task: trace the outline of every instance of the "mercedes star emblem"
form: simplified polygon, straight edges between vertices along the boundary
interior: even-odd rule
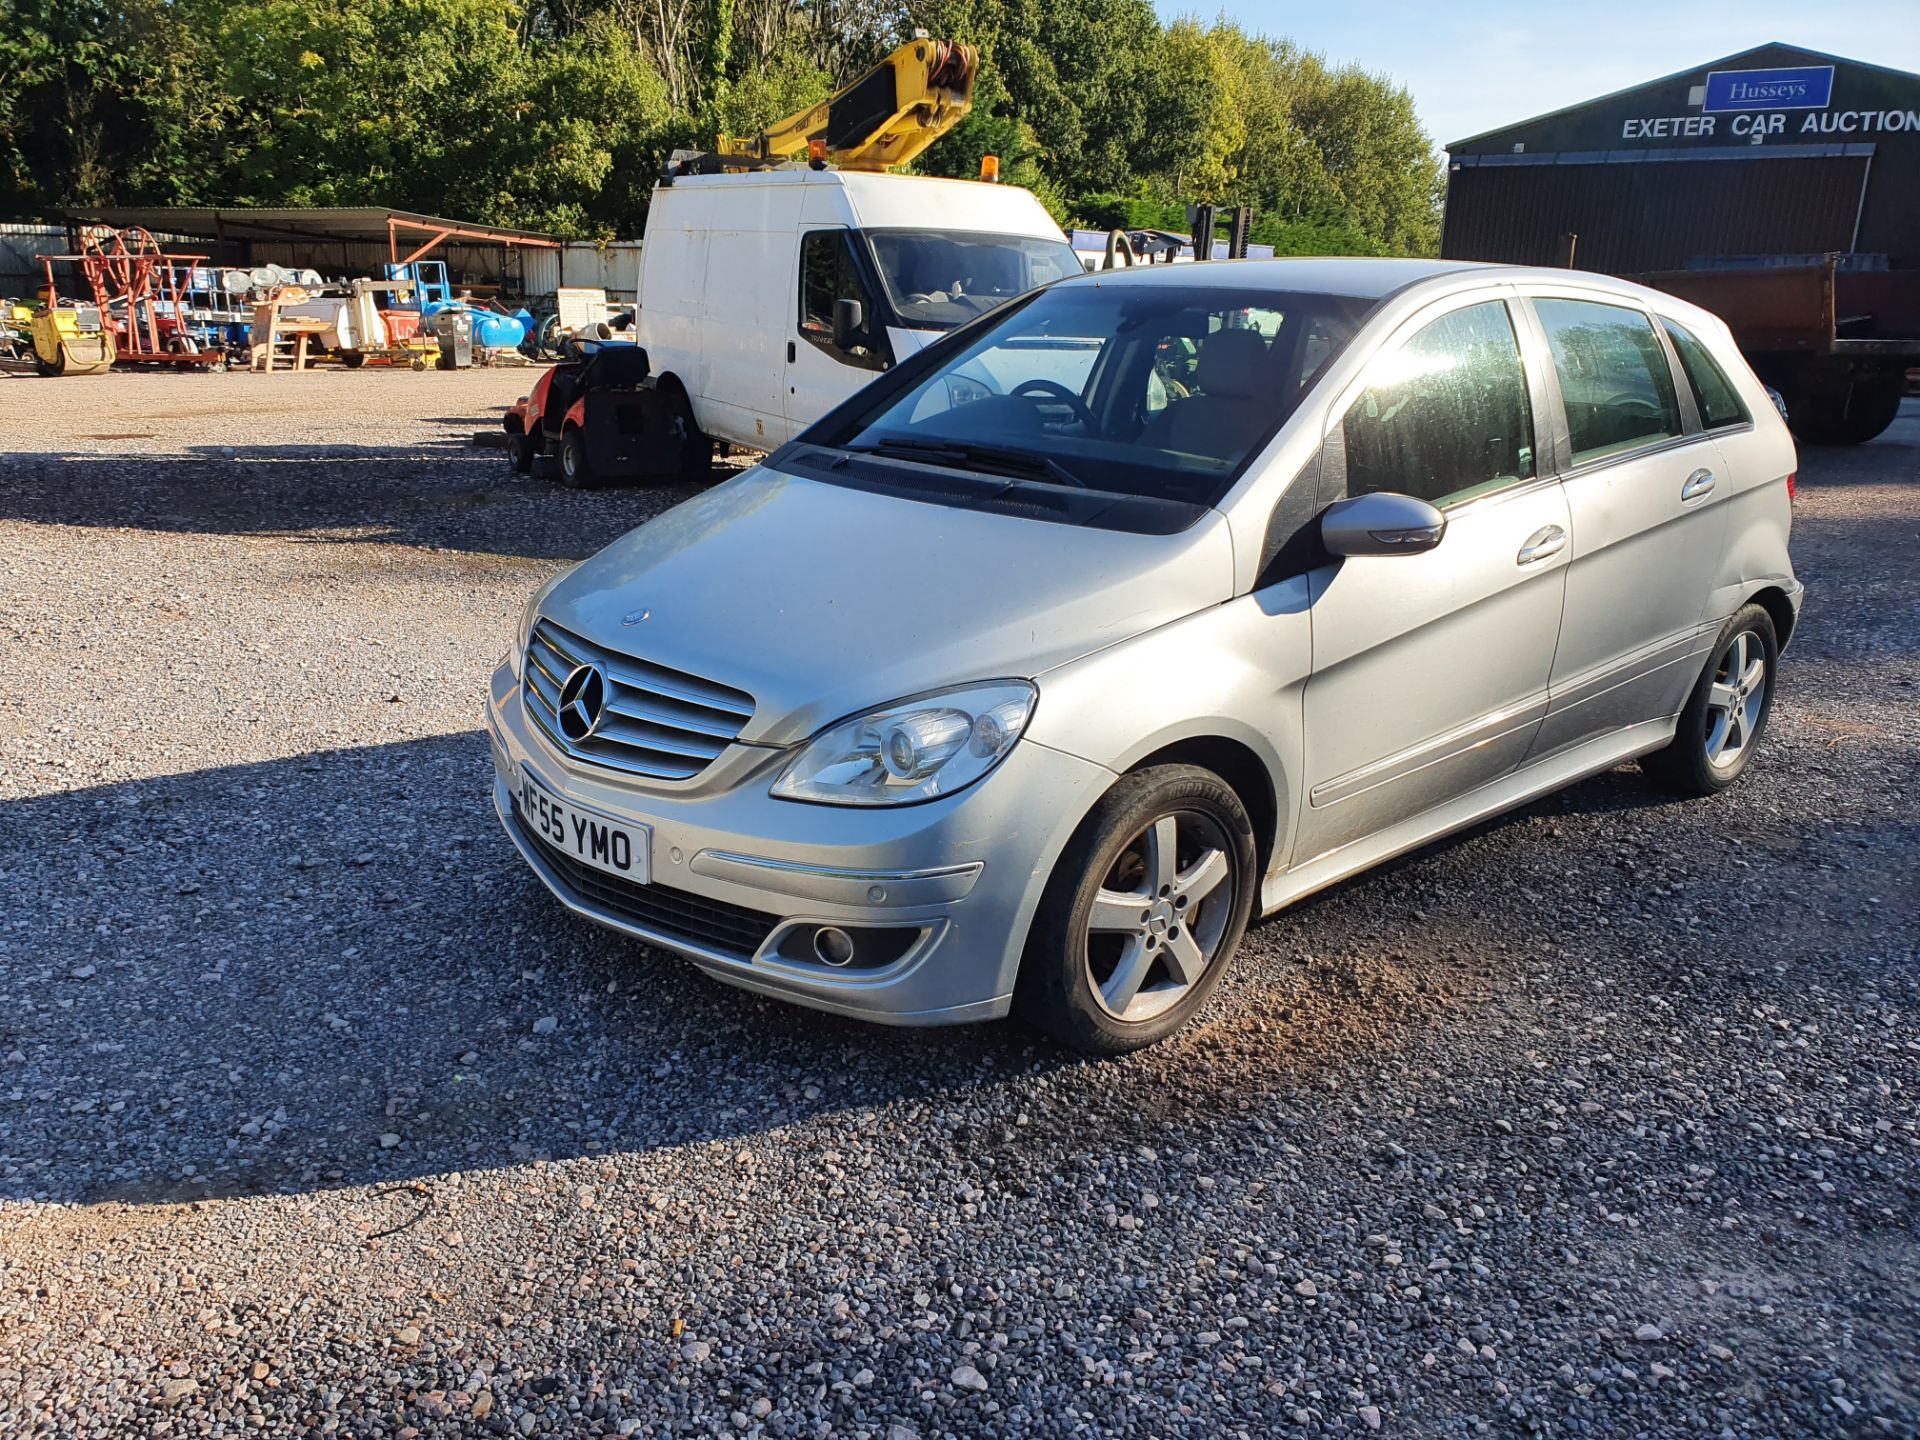
[[[604,715],[607,698],[607,681],[604,673],[597,664],[583,664],[572,671],[562,686],[558,707],[559,724],[566,739],[576,743],[584,741],[593,735]]]

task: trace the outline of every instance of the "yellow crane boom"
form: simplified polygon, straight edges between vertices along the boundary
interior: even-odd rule
[[[751,169],[808,156],[812,141],[824,141],[826,159],[844,169],[877,172],[908,163],[969,114],[978,64],[978,51],[969,44],[920,37],[904,44],[820,104],[784,118],[749,137],[720,137],[716,151],[695,169]]]

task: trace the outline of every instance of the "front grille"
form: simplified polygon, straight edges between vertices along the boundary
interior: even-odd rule
[[[747,693],[697,677],[602,649],[543,619],[537,622],[529,638],[522,681],[527,713],[555,747],[581,760],[656,779],[685,780],[700,774],[738,735],[752,717],[755,702]],[[558,716],[560,693],[572,671],[588,663],[600,666],[608,681],[605,715],[596,731],[582,742],[564,738]]]
[[[542,839],[521,822],[517,807],[512,814],[518,833],[581,900],[661,935],[743,958],[752,957],[780,921],[780,917],[696,895],[657,883],[637,884],[586,865]]]

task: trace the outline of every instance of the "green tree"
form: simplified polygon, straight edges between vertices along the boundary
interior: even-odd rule
[[[56,203],[382,204],[581,235],[637,234],[658,172],[672,148],[752,132],[826,96],[917,26],[981,49],[973,112],[915,164],[924,173],[974,176],[984,154],[999,156],[1003,180],[1032,188],[1057,216],[1182,228],[1188,202],[1254,205],[1257,236],[1287,248],[1428,252],[1437,241],[1441,170],[1403,87],[1224,21],[1160,23],[1146,0],[222,0],[0,0],[0,202],[17,210]]]
[[[0,202],[16,207],[67,202],[176,201],[191,196],[194,133],[215,130],[225,102],[217,88],[209,93],[197,71],[205,56],[195,8],[162,0],[133,0],[111,5],[94,0],[0,0]]]

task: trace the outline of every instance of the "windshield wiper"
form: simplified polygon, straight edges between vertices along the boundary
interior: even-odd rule
[[[888,438],[870,445],[847,447],[856,453],[884,455],[888,454],[992,474],[1045,480],[1056,484],[1085,489],[1085,482],[1061,464],[1047,457],[1028,452],[962,441]]]

